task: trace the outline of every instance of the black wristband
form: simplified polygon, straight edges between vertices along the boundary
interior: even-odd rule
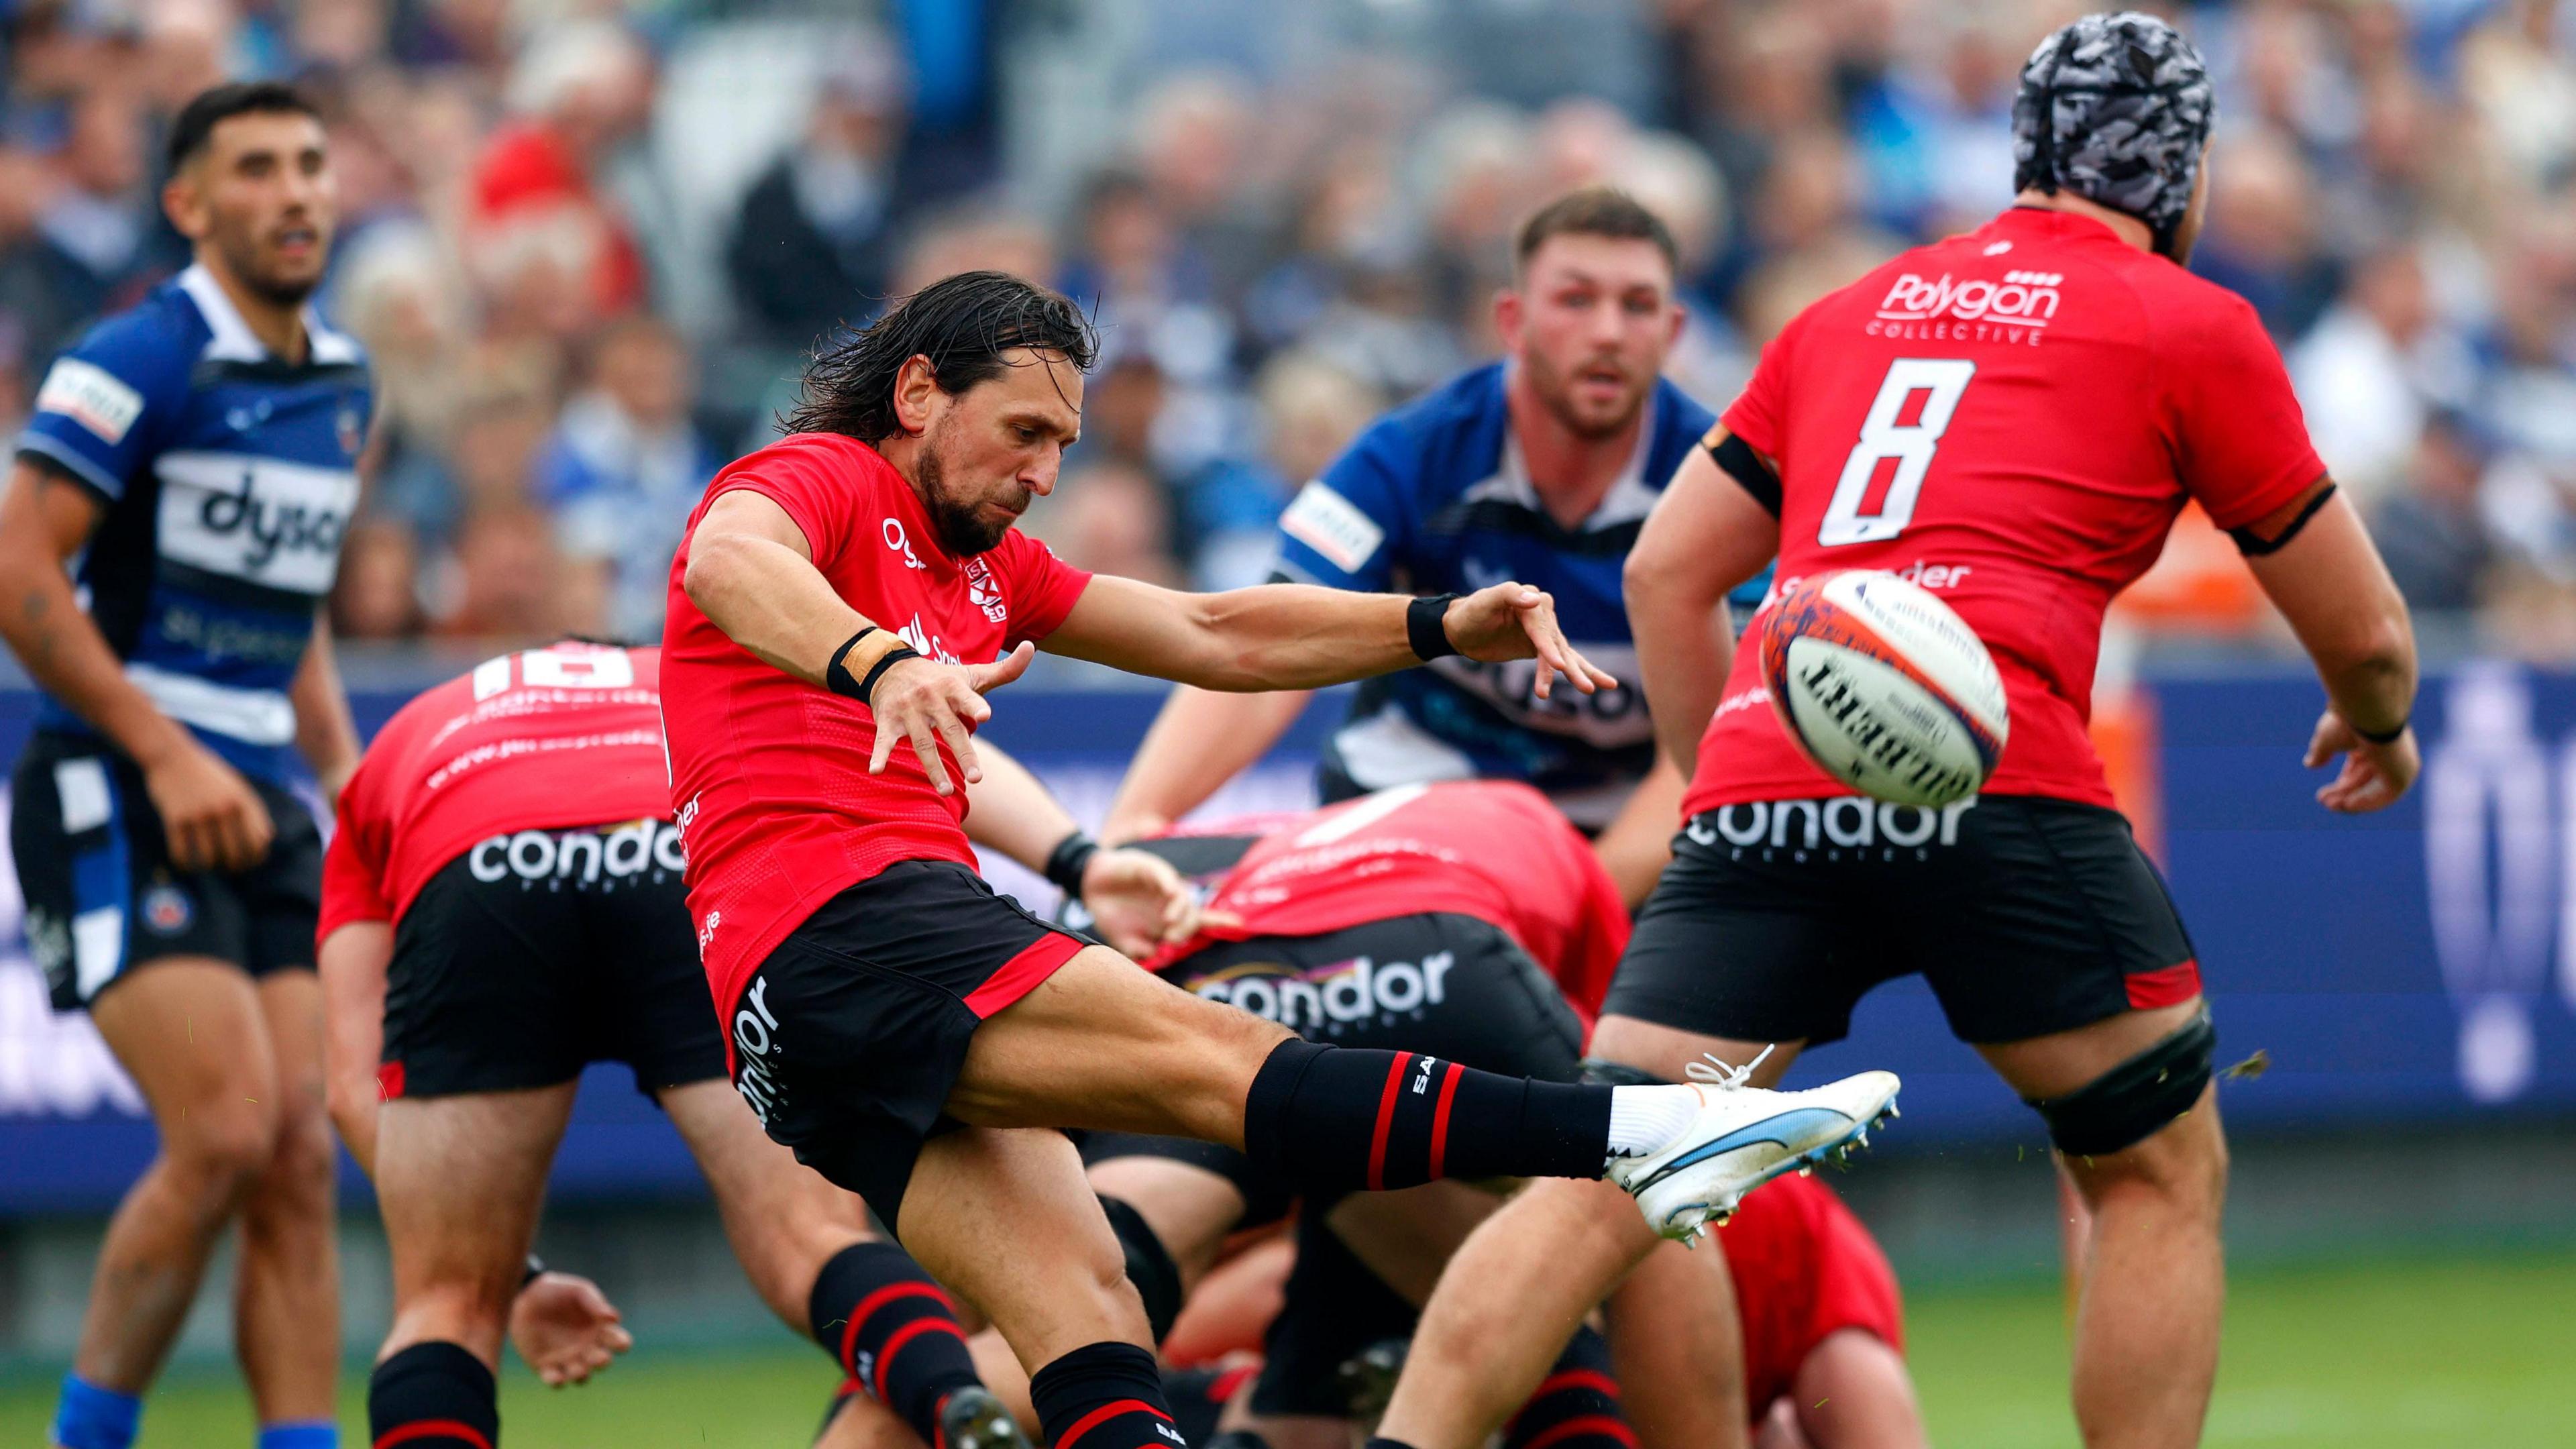
[[[871,633],[878,632],[877,626],[869,625],[856,632],[833,653],[824,672],[825,686],[833,693],[864,701],[864,687],[847,670],[845,661],[850,651]]]
[[[2401,720],[2397,725],[2384,732],[2377,732],[2365,729],[2349,720],[2345,721],[2361,739],[2377,745],[2393,744],[2405,734],[2411,723],[2411,716]]]
[[[527,1254],[523,1275],[519,1282],[517,1291],[522,1292],[539,1277],[547,1271],[546,1264],[532,1251]]]
[[[1077,828],[1054,847],[1047,858],[1043,872],[1045,878],[1065,892],[1069,897],[1080,898],[1083,875],[1091,859],[1103,847],[1085,832]]]
[[[1408,640],[1417,657],[1425,661],[1456,655],[1460,652],[1449,638],[1445,628],[1445,614],[1448,606],[1461,596],[1451,593],[1414,598],[1409,605],[1406,617]]]
[[[923,657],[907,644],[888,651],[877,659],[865,675],[858,680],[856,697],[873,708],[872,692],[883,675],[897,663]]]

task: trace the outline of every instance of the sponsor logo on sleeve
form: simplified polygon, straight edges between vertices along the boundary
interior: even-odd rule
[[[1281,516],[1280,525],[1284,532],[1313,549],[1316,553],[1345,573],[1355,571],[1364,565],[1383,542],[1383,530],[1360,509],[1317,479],[1306,484]]]
[[[106,370],[84,360],[66,357],[57,361],[47,375],[34,402],[35,411],[56,413],[71,419],[110,445],[121,443],[144,408],[141,394]]]

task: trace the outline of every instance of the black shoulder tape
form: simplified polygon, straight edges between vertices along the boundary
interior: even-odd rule
[[[1751,446],[1738,437],[1731,434],[1709,450],[1716,463],[1733,478],[1768,512],[1777,519],[1782,509],[1782,485],[1778,476]]]
[[[2297,513],[2277,536],[2267,540],[2254,533],[2249,526],[2227,530],[2243,556],[2258,557],[2274,553],[2297,536],[2335,494],[2336,486],[2330,479],[2323,488]]]

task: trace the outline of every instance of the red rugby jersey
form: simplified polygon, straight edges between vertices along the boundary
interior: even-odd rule
[[[875,723],[866,706],[788,676],[742,649],[702,614],[681,586],[690,552],[684,541],[672,565],[665,636],[663,714],[670,752],[670,797],[687,841],[689,901],[717,1005],[728,1007],[746,977],[785,936],[831,896],[901,860],[944,860],[975,865],[963,824],[966,795],[937,796],[908,741],[898,741],[883,775],[867,774]],[[751,454],[720,471],[687,524],[691,534],[715,498],[741,488],[777,501],[804,534],[815,565],[844,601],[927,656],[945,663],[988,662],[1059,627],[1091,577],[1014,530],[989,552],[961,560],[946,553],[910,484],[872,448],[841,435],[800,433]]]
[[[319,935],[354,921],[397,921],[432,874],[481,841],[500,834],[669,817],[669,792],[661,737],[658,651],[566,643],[496,658],[419,695],[395,714],[373,739],[338,804],[334,836],[325,858]]]
[[[2245,300],[2119,238],[2102,222],[2049,210],[2015,207],[1976,231],[1912,250],[1800,313],[1765,350],[1755,374],[1722,423],[1781,468],[1779,584],[1847,568],[1888,569],[1915,580],[1955,609],[1993,652],[2007,691],[2011,735],[1988,792],[2050,796],[2107,805],[2112,801],[2086,731],[2103,615],[2110,599],[2154,562],[2185,499],[2197,499],[2221,529],[2242,526],[2279,509],[2324,475],[2278,353]],[[1851,793],[1798,753],[1769,707],[1756,650],[1742,647],[1701,747],[1685,813],[1735,802]]]
[[[1587,1019],[1596,1015],[1632,926],[1619,891],[1584,839],[1539,791],[1518,782],[1478,780],[1400,787],[1300,816],[1253,847],[1227,876],[1207,908],[1241,917],[1241,925],[1215,928],[1155,959],[1157,966],[1215,941],[1267,936],[1313,936],[1393,916],[1443,911],[1481,918],[1504,930],[1548,972]]]
[[[1736,1214],[1715,1234],[1734,1278],[1744,1346],[1747,1405],[1757,1426],[1777,1398],[1791,1391],[1802,1361],[1830,1334],[1842,1328],[1863,1328],[1902,1353],[1904,1347],[1899,1283],[1883,1252],[1861,1221],[1822,1182],[1793,1173],[1746,1193]]]

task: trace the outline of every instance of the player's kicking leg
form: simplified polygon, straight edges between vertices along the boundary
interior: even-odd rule
[[[2074,1333],[2073,1392],[2077,1421],[2088,1449],[2169,1449],[2198,1443],[2216,1370],[2224,1281],[2221,1222],[2228,1163],[2212,1080],[2205,1005],[2197,997],[2179,1005],[2129,1012],[2066,1032],[1979,1049],[1993,1067],[2047,1118],[2064,1164],[2091,1212]]]
[[[795,1161],[792,1153],[767,1138],[734,1089],[720,1079],[666,1088],[657,1096],[706,1176],[734,1252],[762,1300],[790,1327],[810,1334],[841,1367],[847,1381],[826,1416],[825,1446],[875,1443],[888,1427],[859,1405],[880,1404],[925,1443],[947,1449],[1022,1449],[1026,1442],[1005,1406],[984,1387],[968,1352],[966,1334],[946,1293],[904,1250],[869,1234],[860,1201]]]
[[[234,963],[206,957],[166,957],[129,966],[88,1005],[102,1036],[143,1092],[159,1131],[160,1152],[118,1207],[101,1248],[71,1378],[66,1384],[54,1431],[55,1442],[77,1449],[130,1444],[140,1412],[139,1401],[174,1343],[220,1233],[280,1163],[280,1070],[258,986]],[[279,1383],[260,1407],[307,1421],[328,1421],[334,1341],[323,1357],[319,1391]],[[327,1251],[319,1268],[326,1286],[321,1329],[336,1338]]]

